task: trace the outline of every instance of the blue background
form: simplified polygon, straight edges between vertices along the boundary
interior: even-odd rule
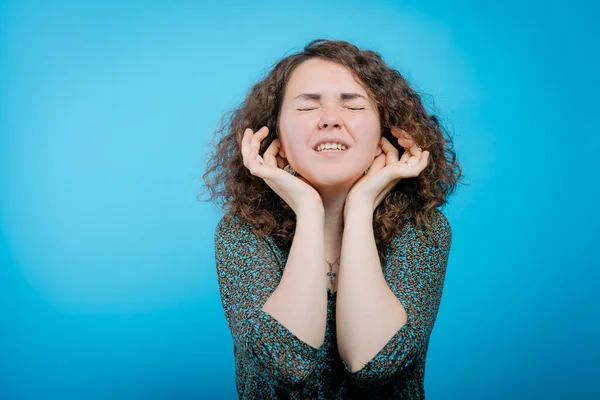
[[[250,86],[264,75],[272,64],[316,38],[342,39],[379,52],[421,92],[430,109],[434,108],[453,135],[469,186],[461,186],[444,210],[453,227],[453,243],[441,307],[429,348],[425,386],[428,399],[534,399],[599,398],[600,329],[598,299],[599,268],[597,199],[600,193],[595,158],[600,141],[598,125],[598,35],[592,2],[438,1],[421,2],[307,1],[284,6],[277,2],[219,1],[210,6],[200,2],[117,1],[85,2],[0,1],[0,399],[149,399],[236,398],[232,343],[220,303],[214,263],[213,232],[221,213],[210,203],[197,202],[207,147],[223,113],[241,102]]]

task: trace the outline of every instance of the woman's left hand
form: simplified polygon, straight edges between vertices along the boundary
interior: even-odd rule
[[[416,177],[427,167],[430,151],[423,151],[407,133],[394,126],[391,131],[394,136],[398,138],[398,143],[406,150],[400,158],[399,151],[383,136],[380,143],[382,151],[375,157],[367,173],[353,185],[346,199],[346,206],[356,203],[372,205],[373,212],[379,204],[391,191],[400,179]]]

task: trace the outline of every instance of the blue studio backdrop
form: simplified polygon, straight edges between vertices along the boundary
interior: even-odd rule
[[[460,186],[444,210],[452,226],[453,240],[442,302],[428,352],[425,388],[428,399],[535,399],[600,398],[598,363],[600,359],[598,289],[600,258],[598,251],[598,170],[594,160],[600,140],[597,118],[599,65],[592,2],[476,1],[307,1],[283,5],[277,1],[162,2],[152,1],[9,1],[0,1],[0,399],[236,399],[232,341],[223,314],[216,278],[213,236],[221,212],[209,202],[198,202],[208,145],[223,113],[241,103],[248,89],[278,60],[316,38],[341,39],[378,52],[422,93],[429,109],[437,112],[452,135],[468,186]]]

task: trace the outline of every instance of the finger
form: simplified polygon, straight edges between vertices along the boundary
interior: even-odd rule
[[[267,136],[269,131],[268,127],[264,126],[260,129],[253,135],[251,143],[251,147],[261,148],[260,147],[260,145],[263,139]]]
[[[247,128],[244,132],[242,139],[241,146],[241,150],[243,158],[245,163],[249,150],[251,138],[252,138],[253,132],[250,128]]]
[[[423,161],[423,153],[424,153],[420,148],[416,147],[416,149],[411,150],[411,156],[407,162],[412,166],[413,165],[421,165]],[[426,164],[422,166],[424,167]]]
[[[396,149],[388,139],[384,137],[382,137],[381,146],[382,149],[385,154],[386,158],[386,165],[387,165],[398,162],[399,157],[399,153],[398,149]]]
[[[277,155],[276,158],[277,162],[277,166],[280,168],[284,168],[285,166],[285,159],[279,155]]]
[[[401,129],[397,127],[392,127],[391,130],[392,135],[397,138],[398,144],[404,148],[406,149],[410,149],[415,143],[414,139],[404,130]]]
[[[421,153],[422,153],[422,149],[415,143],[414,145],[410,147],[410,151],[411,155],[416,157],[420,157]]]
[[[423,151],[421,154],[419,161],[419,165],[421,168],[421,172],[427,166],[430,154],[430,152],[428,151]]]
[[[414,176],[418,176],[425,168],[427,165],[429,157],[429,151],[423,151],[418,159],[419,160],[413,160],[413,158],[410,159],[408,163],[413,171],[414,172]]]
[[[279,151],[281,145],[279,139],[274,139],[271,143],[265,152],[264,151],[263,157],[265,164],[275,167],[277,166],[277,163],[276,156]]]
[[[253,135],[254,135],[253,131],[248,127],[244,135],[242,146],[243,158],[243,162],[246,167],[251,171],[256,163],[257,165],[258,149],[253,148],[251,144]]]
[[[259,155],[258,150],[259,152],[259,147],[252,143],[252,140],[250,143],[250,147],[247,154],[247,158],[246,162],[249,169],[256,164]]]
[[[422,149],[415,143],[411,148],[407,148],[398,162],[409,164],[411,167],[419,164],[421,157],[422,153]]]
[[[386,163],[386,157],[384,153],[381,154],[375,158],[365,176],[373,175],[385,167]]]
[[[381,155],[377,157],[374,161],[373,166],[371,169],[373,172],[376,172],[382,169],[386,166],[386,156],[382,153]]]
[[[410,158],[410,151],[406,150],[405,150],[401,157],[399,161],[401,163],[406,163]]]
[[[250,150],[248,156],[248,162],[254,164],[259,158],[259,151],[261,142],[268,133],[268,127],[263,127],[253,135],[250,144]]]

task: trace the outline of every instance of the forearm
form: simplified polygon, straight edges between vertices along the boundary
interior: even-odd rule
[[[353,372],[359,370],[379,352],[399,329],[406,323],[407,315],[402,305],[386,283],[382,270],[374,237],[372,205],[367,204],[347,204],[343,236],[336,306],[337,344],[341,356]]]
[[[263,306],[263,310],[271,315],[303,341],[313,347],[318,348],[323,344],[325,332],[327,307],[326,278],[323,267],[323,261],[325,257],[324,234],[324,212],[321,205],[304,209],[298,212],[295,234],[282,278],[277,288]]]

